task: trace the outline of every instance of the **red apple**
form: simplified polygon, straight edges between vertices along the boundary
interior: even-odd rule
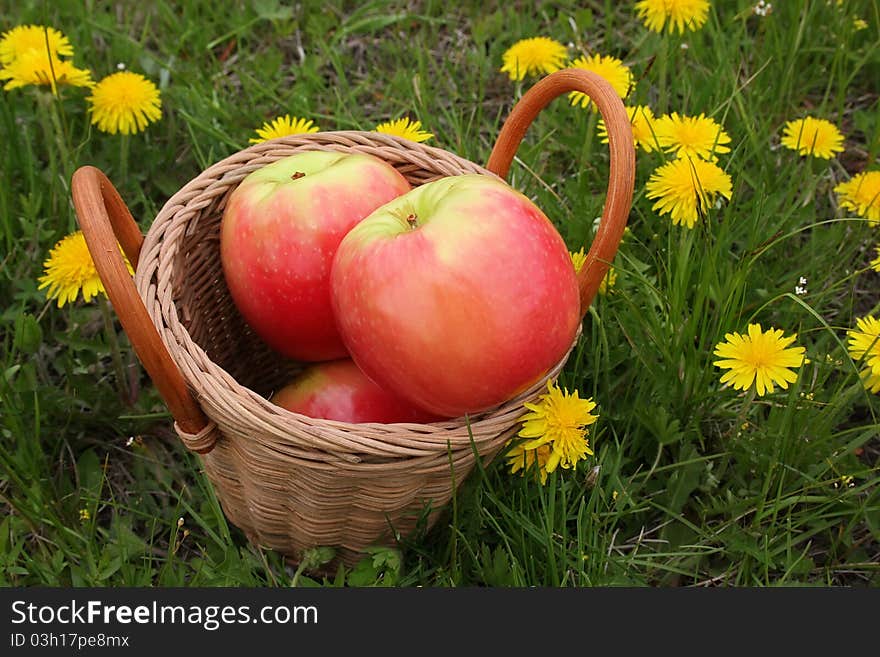
[[[223,272],[233,300],[245,320],[266,343],[281,354],[302,361],[328,360],[348,355],[336,329],[330,301],[329,276],[332,259],[341,240],[352,227],[381,205],[411,189],[407,180],[389,164],[371,155],[309,151],[278,160],[249,174],[230,195],[221,223],[220,250]]]
[[[351,356],[367,376],[390,391],[431,412],[448,417],[477,412],[506,401],[539,380],[563,357],[573,342],[580,320],[579,296],[575,272],[565,243],[548,218],[525,196],[498,179],[474,174],[439,179],[421,186],[385,204],[348,233],[338,248],[331,272],[331,294],[338,327]]]
[[[270,401],[284,408],[311,417],[357,423],[371,422],[390,423],[422,423],[434,421],[439,418],[418,408],[381,388],[365,376],[351,359],[342,359],[336,361],[317,363],[306,368],[291,382],[273,395]]]

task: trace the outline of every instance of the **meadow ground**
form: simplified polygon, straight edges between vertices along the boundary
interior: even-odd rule
[[[62,58],[99,80],[124,68],[155,82],[161,95],[161,117],[132,135],[111,134],[90,123],[88,88],[61,84],[55,97],[44,84],[7,88],[0,103],[0,314],[0,507],[0,585],[259,586],[375,584],[405,586],[504,585],[877,585],[880,581],[880,397],[869,388],[880,374],[880,352],[869,339],[860,352],[848,348],[859,318],[880,317],[878,257],[880,200],[840,186],[880,167],[880,4],[875,0],[756,3],[739,0],[714,2],[704,25],[681,33],[649,30],[630,2],[301,2],[134,2],[4,1],[0,32],[30,23],[51,26],[67,36],[74,52]],[[471,476],[436,527],[329,579],[291,571],[276,554],[251,547],[239,530],[227,523],[197,459],[176,439],[164,405],[142,372],[102,296],[59,305],[38,286],[52,245],[77,228],[70,198],[71,173],[90,163],[108,172],[145,232],[167,198],[209,165],[246,146],[262,123],[284,114],[311,119],[321,130],[372,129],[381,122],[408,116],[421,121],[430,143],[482,164],[513,101],[540,76],[529,73],[519,82],[501,70],[504,53],[518,41],[542,35],[563,44],[566,57],[614,56],[629,68],[626,104],[649,106],[654,116],[707,117],[723,129],[677,178],[661,178],[660,166],[676,164],[675,143],[641,143],[630,227],[614,263],[616,278],[586,315],[581,339],[558,383],[596,401],[599,418],[587,435],[594,455],[540,479],[512,473],[502,457]],[[530,129],[508,180],[543,207],[573,251],[589,242],[602,205],[609,164],[594,112],[557,99]],[[796,375],[789,386],[768,391],[730,386],[714,352],[730,333],[746,334],[750,323],[781,330],[807,357],[786,369]],[[841,148],[823,154],[827,133],[802,153],[786,145],[785,125],[806,117],[827,120],[842,136]],[[692,211],[657,208],[655,195],[697,203]],[[702,193],[692,191],[688,170],[701,170]]]

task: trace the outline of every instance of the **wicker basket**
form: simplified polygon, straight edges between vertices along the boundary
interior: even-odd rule
[[[74,174],[72,192],[78,218],[111,302],[138,355],[175,419],[175,428],[186,447],[199,454],[227,518],[255,543],[298,561],[304,548],[329,545],[337,549],[337,559],[352,565],[369,545],[390,545],[422,523],[429,528],[479,458],[489,462],[516,432],[524,401],[535,398],[564,365],[567,355],[525,394],[478,416],[430,424],[351,424],[310,418],[284,410],[266,400],[271,391],[286,383],[299,366],[274,354],[247,326],[235,308],[223,278],[219,255],[219,224],[228,196],[247,174],[278,159],[307,149],[370,153],[394,165],[414,186],[444,176],[472,173],[504,177],[528,125],[552,98],[570,91],[583,91],[595,101],[609,128],[611,171],[603,219],[579,277],[583,317],[617,249],[630,207],[634,173],[634,150],[628,118],[619,98],[605,81],[589,72],[567,69],[547,76],[528,91],[512,111],[485,168],[440,149],[373,132],[345,131],[283,137],[247,148],[201,172],[166,203],[144,238],[115,189],[98,169],[84,166]],[[117,239],[137,272],[131,280],[116,245]]]

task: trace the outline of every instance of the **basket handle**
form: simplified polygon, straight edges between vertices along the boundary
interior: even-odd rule
[[[616,253],[625,228],[632,201],[635,173],[635,152],[630,120],[621,100],[608,82],[597,74],[582,69],[570,68],[555,72],[542,79],[527,91],[517,103],[502,127],[488,161],[486,168],[502,178],[506,177],[511,163],[528,127],[540,112],[557,96],[573,91],[585,93],[597,106],[607,127],[610,153],[610,173],[604,209],[597,233],[591,245],[584,264],[578,273],[582,319],[587,312]]]
[[[92,166],[85,166],[76,170],[72,178],[72,195],[78,221],[100,277],[116,313],[138,356],[175,419],[177,432],[192,435],[192,441],[187,441],[187,446],[200,453],[206,453],[213,448],[213,441],[208,435],[213,427],[190,392],[180,371],[170,355],[149,315],[124,262],[118,246],[118,241],[132,265],[136,267],[144,239],[130,212],[115,188],[103,172]]]

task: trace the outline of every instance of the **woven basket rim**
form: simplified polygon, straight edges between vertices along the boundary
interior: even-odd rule
[[[230,192],[247,173],[292,153],[290,149],[311,150],[305,147],[321,144],[326,147],[317,150],[351,150],[346,146],[335,146],[336,142],[354,141],[358,146],[391,149],[451,163],[461,167],[463,173],[479,173],[500,179],[497,175],[470,161],[438,147],[426,145],[393,135],[357,130],[340,130],[280,137],[246,147],[214,163],[184,185],[167,200],[148,229],[135,276],[136,286],[162,339],[201,406],[208,406],[208,417],[213,404],[221,407],[219,391],[237,396],[249,421],[271,427],[282,424],[293,431],[308,448],[338,455],[346,461],[348,451],[360,453],[376,451],[389,456],[437,455],[438,450],[467,449],[497,440],[499,433],[509,430],[525,412],[522,403],[536,396],[561,370],[581,335],[581,326],[564,356],[532,385],[509,400],[474,415],[428,423],[353,423],[313,418],[279,407],[252,389],[240,383],[227,371],[209,358],[203,348],[194,341],[178,315],[173,302],[162,304],[158,297],[159,258],[169,263],[176,253],[182,232],[166,236],[175,218],[184,212],[199,210],[189,206],[197,200],[205,207],[204,196]],[[403,445],[414,441],[418,447]],[[232,184],[229,180],[237,177],[239,181]]]

